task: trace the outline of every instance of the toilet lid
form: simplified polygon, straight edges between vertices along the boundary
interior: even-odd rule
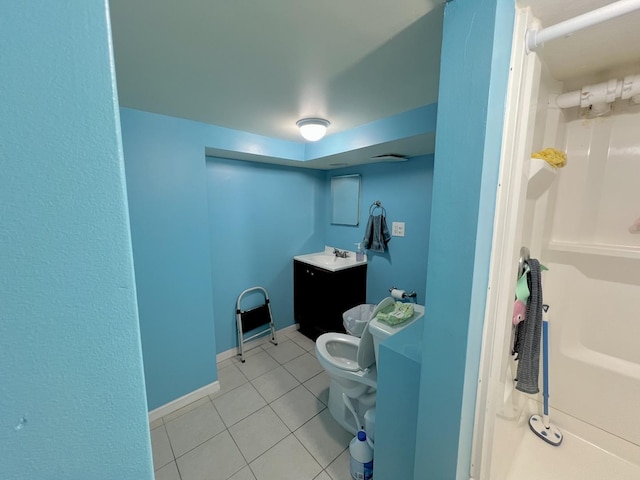
[[[373,337],[369,329],[369,323],[367,323],[360,339],[360,342],[357,353],[357,359],[359,367],[364,370],[375,363],[375,355]],[[377,305],[372,314],[370,320],[374,318],[379,311],[394,303],[394,299],[390,297],[386,297]]]

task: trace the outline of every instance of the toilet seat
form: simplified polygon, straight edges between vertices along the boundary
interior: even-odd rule
[[[376,388],[377,384],[377,373],[374,340],[367,324],[364,329],[361,338],[336,332],[326,333],[317,338],[316,343],[317,358],[325,370],[331,375],[355,382],[360,383]],[[393,298],[387,297],[377,305],[372,314],[372,319],[381,310],[394,303]]]
[[[321,335],[316,341],[316,348],[317,358],[322,367],[326,370],[329,375],[353,382],[376,388],[377,384],[377,370],[374,362],[369,368],[361,369],[357,362],[357,353],[360,342],[359,338],[344,334],[331,332]],[[350,356],[342,355],[348,352],[350,352]],[[329,353],[338,351],[336,354]]]
[[[350,335],[332,332],[321,335],[316,341],[316,348],[319,355],[335,368],[342,369],[348,371],[356,371],[360,369],[357,360],[357,355],[360,339]]]

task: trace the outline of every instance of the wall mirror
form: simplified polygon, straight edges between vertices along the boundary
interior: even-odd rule
[[[331,202],[332,206],[331,223],[341,225],[350,225],[357,226],[359,223],[360,201],[360,193],[361,177],[358,173],[352,175],[336,176],[331,178]]]

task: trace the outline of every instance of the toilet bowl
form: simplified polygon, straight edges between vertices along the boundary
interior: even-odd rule
[[[348,431],[355,435],[362,425],[356,425],[352,414],[348,409],[342,397],[343,393],[350,399],[354,409],[359,417],[362,418],[367,409],[375,406],[375,396],[377,385],[377,371],[374,359],[362,368],[358,362],[358,352],[363,339],[340,333],[325,333],[316,339],[316,352],[318,360],[330,378],[328,407],[335,420]],[[371,333],[366,334],[366,327],[362,338],[371,337]]]
[[[424,307],[416,305],[414,316],[403,324],[388,328],[377,326],[376,314],[385,307],[394,303],[394,299],[387,297],[377,305],[372,314],[370,320],[365,327],[361,338],[341,333],[325,333],[316,340],[316,355],[319,362],[328,374],[330,378],[329,395],[329,410],[336,421],[348,431],[355,435],[362,425],[356,425],[352,414],[347,407],[342,397],[343,392],[349,399],[359,418],[363,419],[366,412],[375,406],[377,386],[377,356],[379,343],[389,336],[396,333],[423,315]]]

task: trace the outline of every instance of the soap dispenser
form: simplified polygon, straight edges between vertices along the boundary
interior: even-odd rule
[[[364,261],[364,251],[362,247],[362,243],[356,243],[356,261]]]

